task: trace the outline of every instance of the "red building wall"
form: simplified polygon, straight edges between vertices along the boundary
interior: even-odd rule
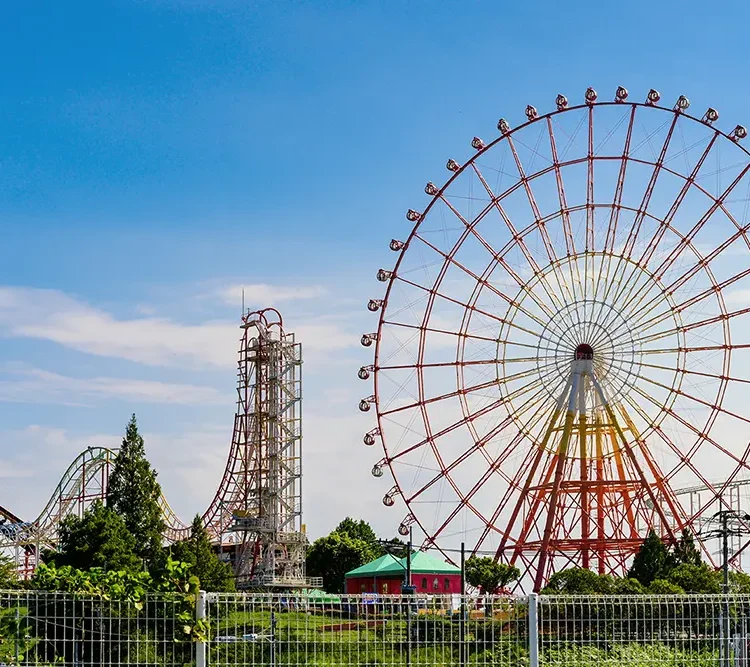
[[[430,574],[412,573],[412,583],[416,588],[416,593],[441,594],[461,593],[461,579],[460,574]],[[402,585],[404,581],[403,577],[384,577],[380,578],[366,577],[354,577],[346,579],[346,594],[374,593],[383,594],[400,594]]]

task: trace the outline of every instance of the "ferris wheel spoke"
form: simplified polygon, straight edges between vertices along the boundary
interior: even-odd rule
[[[680,389],[675,392],[680,396],[690,399],[690,400],[713,410],[734,418],[740,421],[750,424],[750,419],[742,416],[734,412],[717,405],[711,403],[694,395]],[[643,375],[641,378],[652,385],[657,386],[670,392],[675,390],[647,376]],[[724,382],[727,378],[717,377],[716,379]]]
[[[709,254],[705,256],[702,262],[697,263],[667,286],[665,290],[672,292],[681,287],[697,273],[703,269],[703,263],[708,265],[712,262],[731,245],[737,240],[745,236],[750,229],[750,223],[737,229],[733,235],[729,237]],[[748,241],[748,247],[750,250],[750,241]]]
[[[536,221],[528,226],[524,232],[519,234],[509,216],[500,203],[499,198],[493,191],[476,164],[472,161],[471,166],[482,184],[491,200],[494,207],[497,211],[511,235],[513,241],[521,251],[534,274],[539,274],[542,270],[524,240],[529,228],[537,228],[543,230],[546,235],[545,246],[549,255],[551,244],[547,246],[549,239],[545,226],[539,223],[541,216],[535,202],[532,207]],[[553,291],[548,290],[545,285],[545,291],[550,301],[558,307],[562,305]],[[533,201],[533,194],[530,194],[530,188],[523,177],[524,187],[530,200]],[[557,261],[553,254],[550,258],[550,262]],[[518,160],[517,154],[513,146],[514,158]],[[517,162],[518,169],[522,172],[522,166]]]
[[[479,285],[486,288],[501,299],[510,306],[517,308],[519,311],[544,328],[545,324],[539,317],[522,307],[520,303],[499,290],[484,277],[479,276],[452,257],[447,254],[417,234],[415,234],[415,238],[417,238],[437,253],[441,255],[445,260],[458,268],[475,281]]]
[[[410,324],[388,320],[384,320],[383,325],[391,326],[420,331],[429,332],[442,335],[452,336],[461,339],[465,338],[497,344],[499,339],[478,335],[453,331],[420,325]]]
[[[748,163],[740,172],[734,180],[711,205],[708,210],[698,221],[669,254],[654,272],[654,276],[661,279],[669,268],[681,253],[705,225],[714,214],[723,204],[726,199],[743,179],[750,169],[750,163]],[[735,226],[739,228],[739,225],[735,222]],[[727,216],[728,212],[724,211]]]
[[[604,247],[604,253],[613,254],[621,209],[627,167],[629,162],[630,148],[637,106],[633,106],[631,109],[623,150],[610,216],[610,221],[607,230]]]
[[[724,313],[696,322],[688,324],[679,325],[642,338],[635,338],[634,342],[641,345],[655,341],[679,333],[690,331],[721,322],[725,322],[736,317],[750,313],[750,307]]]
[[[573,234],[563,180],[558,155],[556,142],[551,117],[548,116],[546,120],[549,137],[557,190],[567,255],[572,256],[576,255],[575,239]],[[575,283],[572,280],[571,286]]]
[[[461,502],[442,523],[433,535],[434,539],[440,536],[445,529],[466,506],[470,506],[470,501],[488,480],[500,463],[499,456],[497,461],[485,471],[469,492],[465,498],[461,498]],[[501,458],[507,458],[506,453],[512,452],[523,439],[523,432],[519,430],[512,440],[506,447]],[[525,464],[530,459],[534,448],[530,448],[527,452],[523,462]],[[520,468],[524,468],[523,464]],[[511,489],[512,483],[509,487]]]
[[[381,411],[381,416],[390,416],[397,413],[417,408],[453,398],[455,398],[465,393],[470,393],[484,390],[492,387],[496,387],[499,383],[499,379],[495,379],[465,388],[463,388],[434,397],[422,399],[412,403],[387,410]],[[530,370],[523,373],[529,374]]]
[[[496,251],[491,244],[486,241],[476,228],[477,224],[493,206],[498,208],[499,204],[495,201],[471,223],[462,216],[441,194],[441,199],[465,227],[465,232],[461,240],[465,239],[468,234],[472,235],[484,248],[505,270],[517,284],[534,302],[546,314],[550,316],[551,312],[546,305],[536,297],[517,273],[510,266],[503,256],[516,244],[522,249],[532,269],[536,273],[539,269],[530,254],[526,255],[529,251],[522,239],[534,228],[533,223],[519,234],[514,234],[514,240],[509,242],[500,252]],[[421,242],[426,242],[422,236],[418,236]],[[510,223],[510,227],[514,229],[509,220],[505,224]],[[547,292],[548,296],[552,299],[551,295]]]
[[[394,461],[429,443],[447,435],[475,420],[483,417],[505,404],[526,394],[535,385],[527,383],[521,387],[514,390],[505,396],[466,415],[459,420],[411,446],[397,454],[387,458],[388,462]],[[384,417],[383,412],[379,416]]]
[[[664,311],[656,315],[640,325],[645,328],[652,328],[673,316],[673,311],[681,312],[693,306],[707,298],[718,293],[722,290],[750,275],[750,268],[749,268],[717,284],[714,284],[702,292],[688,299],[687,301],[675,304],[673,310]]]
[[[399,365],[380,365],[376,368],[383,371],[392,370],[403,370],[425,368],[465,367],[482,366],[488,365],[493,366],[512,363],[525,363],[536,362],[541,359],[555,358],[555,355],[548,355],[540,357],[538,356],[528,357],[523,357],[504,359],[490,359],[462,360],[428,363],[405,364]]]
[[[405,500],[407,504],[413,502],[423,493],[465,461],[476,452],[481,450],[494,438],[510,425],[517,421],[521,416],[537,406],[541,400],[546,398],[546,390],[542,389],[536,394],[529,398],[521,405],[516,413],[507,416],[487,434],[482,438],[475,441],[473,445],[441,470],[427,483]],[[514,438],[495,459],[473,488],[462,500],[468,503],[484,483],[499,467],[508,457],[519,440],[523,440],[523,429],[519,430]],[[525,425],[527,429],[535,418],[531,417]],[[452,518],[452,517],[446,520],[446,527]],[[540,413],[536,413],[537,418]]]
[[[670,407],[662,405],[646,392],[636,385],[633,389],[644,399],[656,407],[665,411],[671,417],[680,424],[692,432],[700,440],[707,442],[727,457],[739,465],[745,465],[745,463],[729,450],[721,445],[707,434],[700,430],[687,420],[682,417]],[[654,421],[650,419],[650,424]]]
[[[589,252],[595,252],[594,225],[594,211],[593,207],[594,197],[594,134],[593,105],[588,106],[588,132],[587,155],[586,222],[585,247],[585,260],[589,259]],[[584,287],[588,285],[588,280],[585,275]],[[584,290],[584,302],[586,299],[586,290]]]
[[[665,157],[669,147],[679,115],[675,111],[665,139],[662,145],[659,156],[653,166],[653,170],[640,204],[637,208],[636,213],[621,254],[615,267],[613,278],[608,286],[605,301],[609,294],[611,287],[621,282],[628,262],[621,262],[625,258],[631,261],[633,251],[650,203],[658,178],[663,166]],[[614,292],[613,301],[617,302],[619,295],[623,290],[618,286]],[[623,275],[620,275],[620,267],[623,267]]]
[[[712,499],[716,499],[728,509],[732,509],[730,503],[723,499],[723,491],[731,482],[736,472],[724,482],[721,488],[717,489],[712,482],[704,476],[698,467],[693,464],[692,460],[692,456],[701,444],[699,439],[688,453],[682,452],[666,434],[660,426],[656,426],[654,430],[660,438],[672,452],[679,461],[693,473],[696,477],[712,494]],[[634,410],[639,413],[643,419],[647,419],[647,416],[643,414],[643,410],[632,398],[628,397],[627,401]],[[698,511],[692,515],[688,515],[688,522],[692,523],[694,520],[702,514],[702,509],[698,509]],[[746,464],[742,467],[750,469]],[[667,474],[667,479],[672,475]]]
[[[659,355],[673,353],[677,354],[680,353],[706,352],[731,350],[740,349],[750,349],[750,344],[722,344],[720,345],[699,346],[683,347],[681,346],[669,348],[647,349],[640,352],[641,355]]]
[[[715,131],[703,152],[696,162],[690,174],[683,184],[679,192],[663,220],[659,226],[653,239],[646,247],[638,263],[644,266],[647,266],[657,249],[665,233],[670,226],[683,202],[690,190],[691,186],[697,179],[700,171],[704,163],[720,135],[719,131]]]
[[[512,135],[508,135],[507,141],[514,159],[518,173],[524,189],[535,220],[537,223],[546,253],[550,262],[553,263],[557,261],[557,257],[549,233],[544,225],[539,225],[542,216],[525,172],[513,139]],[[487,188],[486,182],[480,174],[480,179]]]

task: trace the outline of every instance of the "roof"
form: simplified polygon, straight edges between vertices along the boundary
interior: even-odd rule
[[[391,554],[385,554],[385,555],[377,559],[348,572],[345,573],[345,577],[369,577],[379,575],[384,569],[397,564],[398,560]]]
[[[406,569],[406,557],[399,560],[388,554],[345,574],[346,577],[391,576],[404,576]],[[412,554],[411,563],[411,570],[413,574],[460,574],[460,568],[446,562],[440,557],[426,552],[418,551]]]

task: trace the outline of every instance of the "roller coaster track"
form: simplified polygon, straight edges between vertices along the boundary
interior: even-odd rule
[[[54,546],[57,540],[58,527],[65,516],[72,514],[79,515],[95,500],[105,500],[109,471],[117,454],[117,450],[100,447],[89,447],[76,457],[66,470],[43,509],[34,521],[25,521],[7,508],[0,506],[0,548],[21,547],[27,552],[42,548]],[[171,542],[186,538],[190,529],[177,517],[162,492],[159,502],[165,522],[165,539]]]
[[[261,311],[245,313],[240,324],[241,335],[238,357],[238,398],[231,443],[223,476],[214,496],[202,517],[203,524],[214,542],[221,542],[237,516],[248,516],[248,505],[256,496],[265,465],[257,459],[260,454],[250,436],[264,426],[256,421],[253,387],[253,360],[256,350],[254,346],[261,331],[277,330],[281,339],[287,340],[278,311],[268,308]],[[89,447],[78,455],[68,467],[44,508],[34,521],[24,521],[11,511],[0,505],[0,549],[21,548],[28,554],[56,545],[60,522],[70,514],[81,515],[92,502],[106,498],[109,473],[118,451],[101,447]],[[175,542],[190,536],[190,527],[181,521],[162,493],[159,501],[165,525],[164,538],[166,542]],[[291,429],[298,429],[288,439],[300,438],[299,426],[293,421]],[[299,350],[292,341],[284,349],[299,355]],[[291,498],[293,507],[301,503],[301,498]],[[290,465],[299,467],[298,458]],[[250,514],[258,513],[257,509],[250,508]],[[291,405],[295,402],[287,397],[286,402]],[[291,364],[302,362],[300,356]]]

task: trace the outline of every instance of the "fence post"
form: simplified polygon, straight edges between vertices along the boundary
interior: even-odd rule
[[[196,667],[206,667],[207,663],[206,658],[206,644],[205,637],[200,636],[196,642]],[[206,591],[200,590],[196,599],[195,617],[196,621],[203,621],[206,617]]]
[[[528,597],[528,636],[529,658],[530,667],[539,667],[539,635],[538,612],[538,595],[535,593],[530,593]]]

